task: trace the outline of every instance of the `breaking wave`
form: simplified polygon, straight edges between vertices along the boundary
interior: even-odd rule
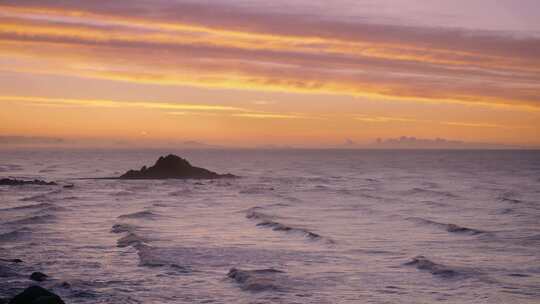
[[[43,224],[48,223],[57,218],[53,215],[49,214],[42,214],[44,215],[39,215],[21,218],[7,223],[7,224],[14,225],[24,225]]]
[[[0,234],[0,242],[8,242],[22,239],[30,235],[31,232],[29,228],[23,227],[6,233]]]
[[[446,191],[440,191],[428,189],[420,188],[417,187],[412,189],[405,192],[406,195],[422,195],[437,196],[447,198],[458,198],[459,196],[450,192]]]
[[[316,233],[304,228],[290,226],[276,221],[274,216],[264,213],[257,211],[261,207],[256,207],[249,209],[246,213],[246,218],[260,221],[255,225],[259,227],[270,228],[274,231],[297,233],[301,234],[311,240],[321,240],[324,238],[322,236]],[[328,242],[334,242],[330,240],[326,239]]]
[[[239,191],[240,194],[263,194],[272,191],[276,190],[275,189],[274,187],[260,186],[252,186],[254,187],[249,187]]]
[[[41,209],[47,208],[54,207],[54,205],[48,202],[41,202],[41,203],[26,205],[9,208],[2,209],[2,211],[16,210]]]
[[[228,272],[227,277],[231,279],[238,284],[241,289],[245,291],[255,292],[270,291],[285,291],[288,289],[287,284],[288,281],[284,272],[273,268],[252,270],[244,270],[233,268]]]
[[[506,192],[505,192],[500,195],[499,195],[497,199],[502,202],[505,202],[513,204],[519,204],[523,202],[524,201],[520,200],[515,197],[516,195],[514,192],[510,191]]]
[[[143,211],[127,214],[118,216],[119,219],[125,218],[130,219],[154,219],[158,217],[159,217],[159,215],[152,212],[153,211],[146,210],[144,211]]]
[[[144,244],[146,240],[142,237],[132,232],[130,232],[118,240],[117,241],[117,247],[123,248],[124,247],[132,246],[136,246]]]
[[[470,269],[460,268],[456,267],[452,267],[445,265],[436,263],[430,260],[423,256],[417,256],[410,261],[403,264],[406,266],[414,266],[419,270],[426,271],[430,272],[432,275],[447,279],[464,278],[474,275],[478,274],[478,272]]]
[[[111,231],[111,233],[119,233],[132,232],[135,230],[135,226],[129,224],[121,223],[120,224],[116,224],[112,226]]]
[[[424,224],[435,226],[445,230],[450,233],[456,233],[473,235],[477,235],[486,233],[487,232],[482,230],[471,228],[469,228],[450,223],[442,223],[434,221],[421,218],[413,217],[415,218],[408,218],[411,220]]]

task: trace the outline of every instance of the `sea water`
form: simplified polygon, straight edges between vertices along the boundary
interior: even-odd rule
[[[540,151],[442,151],[282,150],[143,150],[0,150],[0,177],[35,178],[58,182],[59,186],[0,186],[0,298],[9,298],[34,283],[28,277],[33,271],[41,271],[50,277],[39,285],[58,293],[67,303],[447,303],[540,303]],[[113,180],[84,178],[117,176],[128,170],[152,165],[158,157],[170,153],[185,157],[194,165],[222,173],[240,175],[239,179],[199,180]],[[17,258],[23,263],[8,261]]]

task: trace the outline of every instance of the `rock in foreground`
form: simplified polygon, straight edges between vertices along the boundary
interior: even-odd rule
[[[65,304],[65,302],[57,295],[41,287],[37,286],[31,286],[19,294],[9,301],[9,304]]]
[[[148,168],[145,166],[138,170],[131,170],[120,176],[119,179],[207,179],[230,178],[237,177],[231,174],[219,174],[206,169],[192,166],[188,161],[180,157],[171,154],[165,157],[160,157],[154,165]]]
[[[2,178],[4,179],[0,179],[0,185],[14,186],[25,185],[40,185],[51,186],[58,185],[54,182],[48,182],[41,180],[36,179],[34,180],[22,180],[6,178]]]

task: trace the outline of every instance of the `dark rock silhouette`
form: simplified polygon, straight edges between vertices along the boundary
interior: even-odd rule
[[[120,176],[119,179],[206,179],[229,178],[235,178],[236,176],[229,174],[219,174],[206,169],[192,166],[188,161],[175,155],[170,154],[170,155],[164,157],[160,157],[154,165],[148,168],[144,166],[139,170],[131,170]]]
[[[37,286],[31,286],[19,294],[9,301],[9,304],[65,304],[65,302],[57,295],[41,287]]]
[[[40,272],[34,272],[30,275],[30,279],[36,281],[40,282],[45,280],[49,277],[45,274]]]
[[[42,185],[51,186],[58,185],[54,182],[48,182],[41,180],[36,179],[34,180],[22,180],[6,178],[2,178],[4,179],[0,179],[0,185],[14,186],[25,185]]]

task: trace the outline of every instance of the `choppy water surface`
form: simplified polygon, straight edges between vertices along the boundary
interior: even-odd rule
[[[24,177],[58,181],[61,185],[73,183],[73,188],[58,186],[17,186],[0,188],[0,298],[8,298],[33,283],[27,278],[32,271],[41,271],[52,277],[41,284],[55,291],[69,303],[432,303],[442,301],[449,303],[538,303],[540,297],[540,153],[523,151],[422,151],[63,151],[2,151],[0,155],[0,177]],[[156,180],[76,180],[72,178],[111,176],[155,162],[159,156],[171,152],[187,158],[194,164],[222,173],[229,172],[240,175],[242,179],[209,181]],[[22,258],[23,263],[13,263],[4,259]]]

